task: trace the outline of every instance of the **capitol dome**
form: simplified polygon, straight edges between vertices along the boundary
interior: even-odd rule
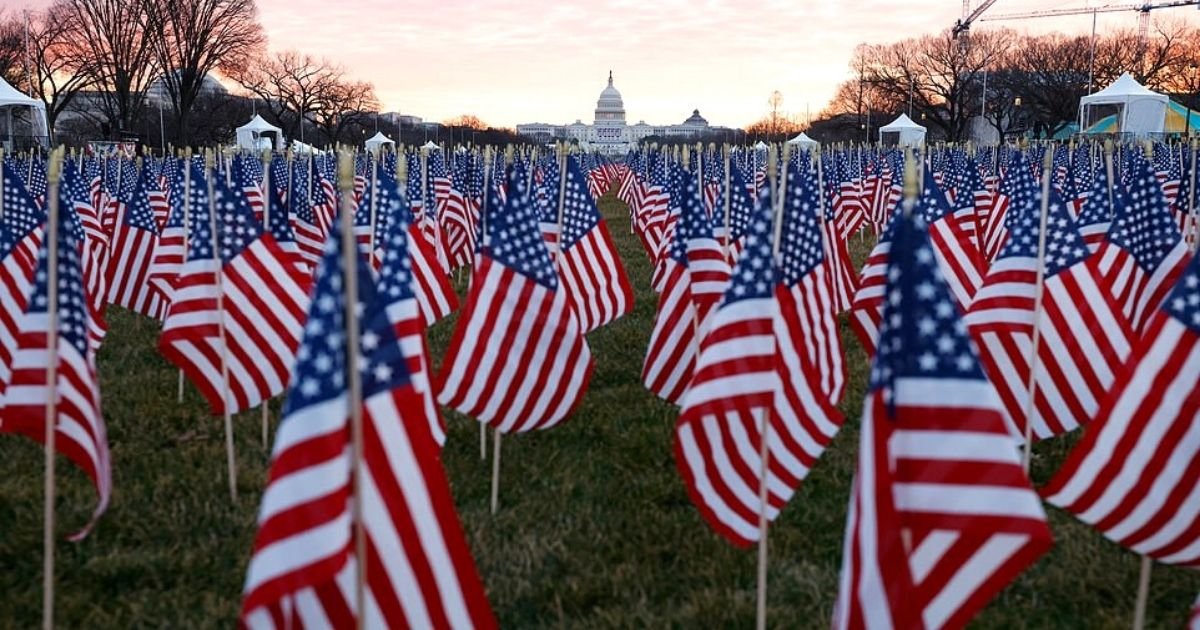
[[[598,98],[595,113],[595,120],[598,125],[602,122],[618,122],[623,124],[625,120],[625,111],[621,94],[613,85],[612,71],[610,71],[608,83]]]

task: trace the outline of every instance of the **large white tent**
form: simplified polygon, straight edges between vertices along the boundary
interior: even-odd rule
[[[806,133],[802,132],[798,135],[786,142],[790,145],[796,145],[803,149],[810,150],[819,147],[819,143],[810,137]]]
[[[365,141],[365,147],[368,152],[373,152],[381,150],[386,145],[390,145],[394,146],[395,142],[386,136],[381,132],[377,132],[375,135]]]
[[[879,141],[900,146],[914,147],[923,145],[926,133],[926,127],[920,125],[911,120],[906,114],[900,114],[896,119],[887,125],[879,128]]]
[[[1080,129],[1085,130],[1105,118],[1114,115],[1118,123],[1116,131],[1121,133],[1146,134],[1163,132],[1169,97],[1151,90],[1138,83],[1130,74],[1124,73],[1114,82],[1099,92],[1080,98]]]
[[[238,148],[255,151],[270,150],[283,147],[282,130],[264,120],[261,116],[256,114],[248,123],[236,129],[236,141]],[[268,134],[274,134],[274,142]]]
[[[49,136],[45,104],[40,100],[28,97],[17,90],[0,77],[0,117],[4,124],[0,137],[0,141],[7,150],[14,149],[18,138],[27,138],[26,144],[49,145]],[[29,120],[29,134],[17,134],[14,124],[14,117],[19,115],[23,110]]]

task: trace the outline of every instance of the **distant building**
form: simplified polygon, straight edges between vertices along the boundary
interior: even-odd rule
[[[386,112],[379,114],[380,118],[389,120],[399,127],[420,127],[424,122],[422,117],[394,112]]]
[[[576,141],[583,147],[611,155],[622,155],[646,137],[684,138],[694,137],[709,133],[731,131],[724,127],[713,127],[696,109],[682,124],[670,125],[649,125],[644,120],[630,126],[626,121],[626,114],[621,93],[614,86],[611,70],[607,85],[599,95],[592,124],[588,125],[577,119],[574,123],[563,125],[540,123],[517,124],[517,133],[543,142],[566,141]]]

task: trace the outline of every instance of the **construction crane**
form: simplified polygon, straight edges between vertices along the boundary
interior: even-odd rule
[[[952,28],[952,39],[958,40],[963,48],[969,47],[970,27],[971,23],[980,18],[983,13],[994,4],[998,0],[985,0],[979,4],[973,12],[970,8],[971,0],[963,0],[963,6],[962,17],[958,20]]]
[[[1088,14],[1134,11],[1139,13],[1138,37],[1139,45],[1139,51],[1143,52],[1148,34],[1151,11],[1159,9],[1193,6],[1200,8],[1200,0],[1179,0],[1173,1],[1152,3],[1103,5],[1103,6],[1044,10],[1026,13],[993,15],[979,20],[981,21],[995,21]]]

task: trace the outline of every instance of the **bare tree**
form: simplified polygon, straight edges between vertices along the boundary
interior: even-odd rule
[[[471,114],[464,114],[442,121],[444,126],[482,131],[489,128],[489,125],[478,116]]]
[[[129,0],[60,0],[56,5],[63,19],[68,21],[69,29],[64,35],[76,48],[78,64],[74,71],[85,75],[99,90],[102,113],[112,131],[130,128],[144,105],[146,91],[157,69],[150,47],[150,40],[143,28],[143,12],[140,4]]]
[[[379,106],[372,83],[346,80],[341,80],[334,83],[321,100],[321,105],[313,111],[314,121],[330,143],[337,143],[343,139],[343,134],[346,130],[361,125],[370,114],[376,112]]]
[[[24,27],[21,17],[17,14],[9,14],[0,8],[0,78],[15,86],[20,86],[24,81],[23,57],[25,53],[24,40]]]
[[[205,80],[213,71],[241,67],[265,44],[265,37],[258,21],[255,0],[141,0],[144,11],[144,29],[150,34],[154,57],[163,71],[163,84],[170,98],[178,127],[178,142],[185,146],[189,140],[189,118],[194,105],[201,94]]]
[[[69,3],[60,0],[42,12],[30,16],[27,31],[31,80],[29,87],[30,94],[45,104],[49,130],[53,130],[58,117],[71,103],[79,92],[97,83],[94,74],[85,70],[88,66],[87,49],[79,46],[75,38],[79,30],[74,22],[76,15]]]

